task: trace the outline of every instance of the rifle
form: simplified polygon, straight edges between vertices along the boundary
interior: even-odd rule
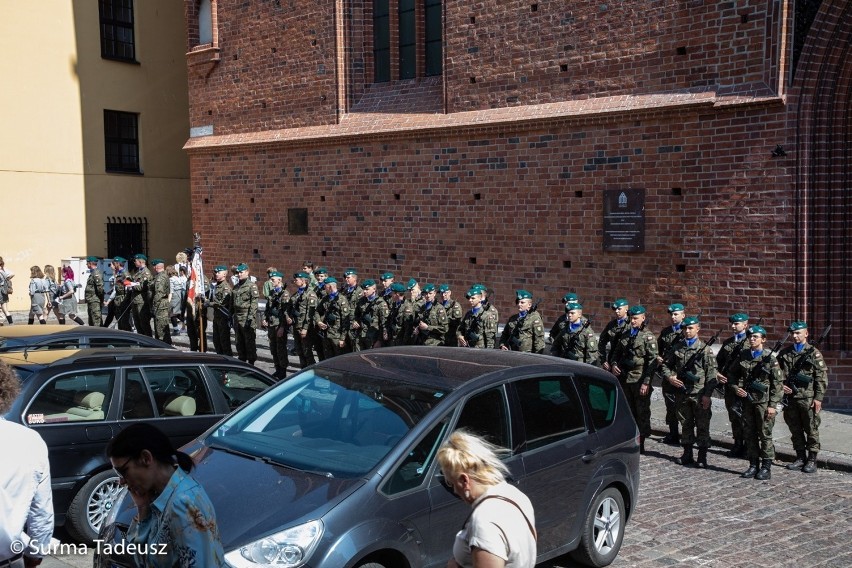
[[[721,373],[723,376],[727,377],[728,371],[733,363],[739,359],[740,354],[748,341],[748,336],[746,336],[742,341],[738,343],[735,349],[731,353],[729,357],[726,361]],[[714,393],[718,391],[724,397],[724,388],[727,383],[718,383],[714,388]],[[757,321],[755,325],[760,325],[764,317],[760,317]]]
[[[762,394],[767,392],[768,388],[756,380],[766,372],[766,368],[762,360],[751,369],[747,380],[742,387],[747,393],[746,399],[753,403],[758,402],[751,393],[760,391],[762,399]],[[776,354],[788,339],[791,333],[788,329],[785,335],[775,343],[769,354],[769,358]],[[742,415],[742,404],[743,402],[741,397],[738,396],[731,408],[734,413],[740,416]]]
[[[800,373],[805,361],[805,353],[803,352],[788,373],[783,385],[791,389],[791,394],[796,396],[799,392],[799,385],[804,388],[813,381],[813,378]],[[833,324],[829,323],[823,331],[816,341],[810,343],[811,349],[816,349],[827,337],[831,330]],[[782,407],[788,406],[789,402],[789,394],[784,394],[781,403]]]
[[[524,316],[519,316],[515,323],[515,327],[513,329],[508,341],[510,349],[514,351],[520,350],[520,329],[523,322],[526,318],[528,316],[537,310],[541,299],[540,299],[535,302]]]
[[[704,349],[699,350],[692,354],[688,360],[681,367],[676,376],[680,380],[685,384],[680,390],[684,394],[688,394],[690,389],[686,389],[686,384],[694,385],[699,380],[694,372],[687,370],[694,366],[699,357],[703,355],[706,351],[706,350],[714,345],[724,328],[724,326],[712,336],[706,343]]]
[[[565,347],[564,352],[567,353],[572,349],[584,331],[590,327],[593,317],[585,317],[580,329],[572,335]],[[565,334],[570,331],[571,324],[566,319],[566,324],[557,335],[556,338],[551,340],[551,353],[558,355],[557,348],[558,350],[558,343]]]

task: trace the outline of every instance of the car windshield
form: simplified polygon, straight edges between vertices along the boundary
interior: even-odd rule
[[[336,477],[357,477],[369,472],[444,396],[445,392],[403,382],[336,372],[308,370],[285,381],[231,416],[203,442],[208,445],[289,467]]]

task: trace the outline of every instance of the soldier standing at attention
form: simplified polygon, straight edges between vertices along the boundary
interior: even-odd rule
[[[411,302],[405,297],[406,287],[400,283],[394,283],[391,287],[393,294],[392,303],[389,312],[387,323],[387,340],[388,344],[393,346],[406,345],[410,343],[411,336],[415,317],[415,309]]]
[[[351,309],[345,296],[338,291],[338,282],[334,277],[325,278],[326,295],[320,301],[314,315],[315,325],[323,339],[323,357],[327,359],[346,352],[346,336],[351,327]]]
[[[612,302],[612,306],[615,316],[604,328],[600,335],[598,346],[600,360],[603,368],[609,371],[611,370],[611,362],[610,357],[616,338],[629,327],[629,321],[627,314],[629,307],[627,300],[623,298],[619,298]]]
[[[597,339],[588,319],[583,317],[581,304],[575,302],[566,304],[567,327],[557,335],[553,348],[561,357],[594,365],[599,367],[599,356]]]
[[[382,283],[383,288],[381,297],[385,302],[389,309],[392,302],[392,296],[393,292],[391,288],[394,282],[394,273],[388,271],[381,274],[380,279]]]
[[[749,349],[743,352],[728,377],[728,387],[742,402],[743,433],[750,465],[741,477],[767,480],[771,478],[771,467],[775,454],[772,432],[776,416],[776,405],[780,402],[783,391],[783,375],[776,356],[770,351],[764,349],[766,330],[761,326],[756,325],[749,328],[748,333]]]
[[[415,312],[419,312],[426,300],[422,296],[422,291],[417,281],[413,278],[411,278],[406,285],[409,295],[410,301],[414,308]]]
[[[301,369],[316,362],[312,349],[313,323],[313,317],[319,301],[313,287],[309,282],[309,275],[304,272],[298,272],[293,275],[293,280],[296,290],[290,298],[286,321],[291,326],[295,349],[299,358]]]
[[[256,340],[257,318],[259,291],[257,285],[250,277],[248,264],[242,263],[237,266],[238,283],[231,292],[231,314],[233,319],[235,340],[237,351],[237,355],[239,359],[253,365],[257,359]]]
[[[377,286],[375,280],[369,279],[363,282],[363,295],[360,301],[355,306],[352,328],[355,333],[355,348],[359,351],[381,346],[385,338],[389,309],[384,300],[377,295]]]
[[[131,296],[131,310],[134,324],[138,333],[151,337],[153,334],[151,326],[151,302],[153,277],[147,266],[147,257],[143,253],[134,255],[135,270],[131,276],[133,292]]]
[[[493,289],[487,288],[483,283],[477,283],[472,286],[480,291],[482,298],[482,307],[484,311],[483,319],[486,344],[486,348],[491,349],[496,348],[499,319],[499,314],[497,309],[492,302],[494,295]]]
[[[314,286],[314,292],[317,298],[317,307],[322,299],[327,293],[325,286],[325,281],[329,276],[326,268],[322,267],[318,267],[314,272],[316,279]],[[312,348],[316,353],[318,360],[324,360],[326,357],[323,351],[324,347],[324,340],[320,335],[320,331],[312,322],[309,333],[310,343]]]
[[[446,334],[449,326],[449,322],[444,307],[436,300],[437,292],[433,284],[424,284],[422,291],[422,295],[424,302],[419,311],[418,318],[419,322],[413,331],[414,343],[421,345],[440,346],[444,344]]]
[[[700,323],[697,317],[691,316],[683,320],[683,338],[663,363],[662,373],[676,390],[677,415],[681,426],[681,442],[684,450],[682,456],[675,461],[683,466],[693,464],[693,446],[697,441],[698,451],[697,465],[701,468],[707,468],[707,451],[710,445],[711,396],[716,384],[716,362],[710,347],[699,338]]]
[[[519,312],[510,317],[504,328],[499,341],[500,349],[525,352],[538,353],[544,353],[544,336],[543,323],[540,315],[537,310],[532,310],[532,294],[525,290],[516,290],[516,304]]]
[[[683,339],[682,324],[685,314],[685,307],[679,303],[672,303],[667,308],[672,324],[661,331],[657,343],[658,354],[657,359],[658,366],[663,364],[666,356],[670,355],[674,348]],[[679,424],[675,402],[677,389],[667,380],[663,379],[661,385],[666,411],[665,420],[670,432],[661,440],[668,445],[680,445]]]
[[[102,272],[98,268],[98,258],[94,256],[88,256],[86,260],[86,265],[89,271],[89,274],[85,288],[85,293],[84,298],[87,305],[88,319],[89,326],[101,326],[102,322],[102,308],[105,294],[104,291],[104,281]]]
[[[486,334],[486,330],[488,326],[485,320],[485,309],[482,305],[483,293],[481,289],[477,287],[471,287],[466,294],[470,307],[463,317],[457,332],[457,342],[460,347],[484,348],[489,348],[487,339]]]
[[[270,273],[270,286],[262,321],[260,326],[267,330],[270,351],[275,369],[274,375],[280,379],[285,377],[288,364],[287,337],[288,324],[284,316],[289,302],[290,296],[283,282],[283,275],[276,270]]]
[[[353,314],[357,304],[363,297],[363,289],[358,283],[358,272],[353,268],[349,268],[344,271],[344,278],[345,284],[341,292],[345,297]],[[357,349],[357,337],[358,335],[354,329],[350,328],[346,330],[345,341],[346,341],[345,352],[350,352]]]
[[[564,313],[557,318],[549,333],[551,345],[551,353],[558,357],[564,357],[556,343],[560,340],[564,330],[568,327],[569,323],[568,316],[568,303],[579,303],[579,299],[577,295],[573,293],[568,293],[561,299],[564,306]]]
[[[127,261],[123,257],[117,256],[110,260],[112,274],[109,279],[111,292],[109,296],[105,296],[104,305],[107,309],[107,315],[106,319],[102,324],[103,327],[109,327],[113,320],[119,316],[118,329],[123,329],[120,316],[124,315],[124,301],[126,297],[124,286],[124,280],[127,279],[127,274],[122,265]],[[127,318],[127,330],[132,329],[129,322],[129,314],[126,314]]]
[[[781,350],[778,357],[780,366],[787,379],[783,387],[787,403],[783,412],[784,419],[790,430],[793,445],[796,452],[796,460],[786,466],[788,470],[800,470],[805,473],[815,473],[817,469],[817,456],[820,449],[819,426],[821,422],[820,412],[823,398],[827,388],[827,370],[823,357],[818,349],[808,343],[808,331],[807,322],[797,320],[790,325],[789,330],[792,334],[793,344]],[[796,386],[796,393],[789,385]]]
[[[441,296],[443,306],[448,318],[448,328],[445,336],[444,345],[449,346],[458,346],[457,339],[457,331],[463,316],[463,311],[461,305],[452,298],[452,292],[449,284],[441,284],[438,288],[438,292]]]
[[[232,291],[228,276],[228,267],[224,265],[219,265],[214,268],[214,276],[209,293],[209,304],[213,309],[213,328],[212,328],[214,348],[217,354],[232,356],[231,335],[232,316],[231,309],[231,295]]]
[[[172,344],[170,328],[170,320],[169,315],[171,296],[171,288],[169,277],[166,272],[163,259],[154,259],[150,262],[154,272],[154,276],[152,284],[152,308],[154,319],[154,337],[168,344]]]
[[[746,331],[749,326],[749,316],[745,313],[734,313],[729,318],[734,334],[723,342],[716,357],[717,365],[717,379],[719,384],[726,385],[728,381],[728,376],[742,353],[749,349]],[[729,389],[725,387],[724,394],[725,404],[731,426],[734,445],[728,454],[729,457],[744,457],[746,450],[743,435],[742,417],[734,411],[734,404],[738,397]]]
[[[619,379],[640,432],[640,454],[645,452],[644,444],[651,431],[650,421],[651,413],[650,409],[651,381],[657,355],[657,344],[653,333],[645,329],[646,309],[642,306],[638,305],[630,308],[628,312],[629,322],[628,328],[615,338],[612,344],[611,359],[611,372]]]

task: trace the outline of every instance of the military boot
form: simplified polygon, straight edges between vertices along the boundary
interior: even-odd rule
[[[745,445],[743,441],[735,438],[733,447],[727,452],[726,456],[733,458],[740,458],[745,456]]]
[[[670,432],[662,439],[663,443],[670,445],[680,445],[680,437],[678,431],[678,423],[668,424]]]
[[[640,436],[640,454],[643,455],[646,453],[645,446],[645,436]]]
[[[696,463],[698,468],[705,469],[707,466],[707,453],[708,449],[698,447],[698,455]]]
[[[693,447],[690,443],[690,445],[683,445],[683,454],[674,461],[680,465],[686,466],[690,465],[694,463],[693,451]]]
[[[758,463],[759,463],[757,459],[750,459],[750,465],[748,469],[740,475],[743,478],[754,478],[758,471]]]
[[[771,473],[772,459],[763,459],[761,465],[760,469],[757,473],[754,478],[757,480],[767,480],[771,479]]]
[[[795,461],[785,466],[787,470],[801,470],[804,465],[806,461],[806,455],[804,450],[796,450],[796,457]]]
[[[805,473],[815,473],[817,470],[817,452],[809,452],[807,460],[804,466],[801,471]]]

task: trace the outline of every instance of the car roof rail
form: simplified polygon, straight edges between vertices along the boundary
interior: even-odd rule
[[[93,362],[106,360],[123,361],[127,361],[144,357],[148,358],[167,355],[172,357],[176,353],[186,353],[170,349],[146,348],[142,348],[135,346],[126,346],[128,347],[117,348],[105,347],[81,349],[72,354],[67,357],[57,360],[54,364],[61,365],[75,363]]]

